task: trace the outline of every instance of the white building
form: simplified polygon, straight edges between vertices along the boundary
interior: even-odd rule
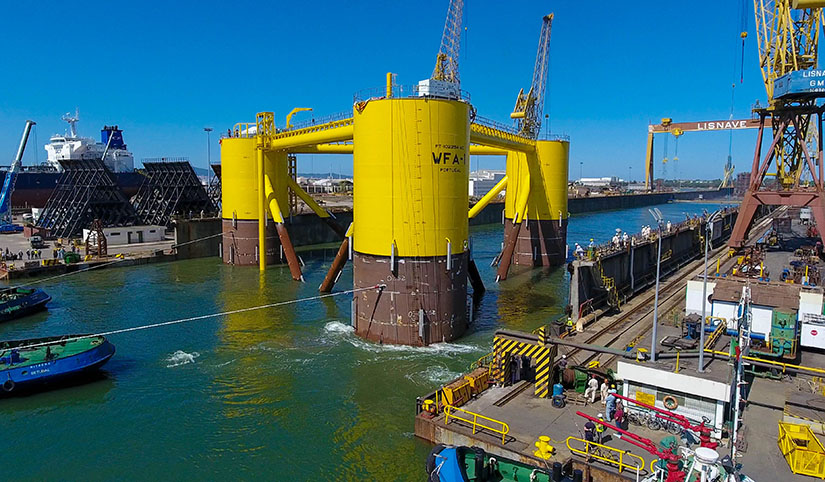
[[[470,174],[469,185],[469,197],[482,197],[494,187],[505,175],[505,171],[491,170],[479,170]]]
[[[616,186],[624,182],[619,178],[614,176],[612,177],[588,178],[582,177],[579,181],[580,185],[591,187],[607,187]]]
[[[103,230],[108,246],[140,243],[157,242],[165,239],[165,226],[149,225],[147,226],[134,226],[114,227],[104,228]],[[94,234],[89,229],[83,229],[83,242],[86,242],[90,235],[92,233],[92,239],[94,242]]]

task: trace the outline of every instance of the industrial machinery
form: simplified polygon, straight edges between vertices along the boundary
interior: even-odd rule
[[[567,191],[569,141],[565,138],[539,140],[542,122],[548,71],[549,51],[553,14],[543,16],[531,87],[527,92],[520,90],[511,117],[515,122],[515,134],[535,141],[535,149],[506,150],[506,176],[471,209],[469,217],[473,217],[505,189],[505,239],[502,251],[495,260],[498,264],[497,281],[506,279],[511,263],[531,266],[554,265],[563,263],[566,259]]]
[[[817,98],[825,96],[825,71],[817,70],[819,36],[822,24],[822,10],[825,0],[757,0],[755,12],[761,69],[768,99],[768,107],[753,110],[759,117],[759,128],[749,186],[740,207],[740,212],[728,244],[734,248],[742,247],[759,205],[809,206],[818,225],[825,227],[825,188],[823,184],[822,137],[823,106],[817,105]],[[810,152],[805,139],[814,116],[818,132],[814,153]],[[763,158],[762,143],[766,125],[772,130],[771,142]],[[765,183],[767,176],[774,177],[775,183]]]
[[[17,174],[21,169],[23,156],[32,127],[36,123],[27,119],[18,149],[15,157],[4,180],[0,194],[0,233],[9,233],[22,231],[22,226],[14,225],[12,219],[12,206],[11,199],[14,189]]]
[[[645,171],[645,190],[653,190],[654,176],[654,134],[670,134],[677,138],[687,132],[712,132],[760,128],[760,119],[739,119],[687,122],[675,122],[670,118],[663,118],[659,124],[649,124],[648,130]],[[729,182],[733,172],[732,160],[729,156],[725,166],[723,181],[719,188],[729,187]]]
[[[320,123],[276,129],[271,111],[258,114],[256,123],[239,123],[222,141],[222,203],[224,263],[258,264],[261,270],[277,259],[277,237],[294,279],[301,279],[300,262],[292,249],[285,225],[288,188],[304,200],[317,214],[335,228],[334,220],[290,177],[289,158],[294,153],[352,153],[354,162],[353,222],[346,231],[336,228],[344,239],[320,290],[330,291],[347,260],[352,262],[354,295],[352,314],[356,335],[379,342],[423,345],[454,340],[466,330],[472,316],[467,297],[468,278],[477,294],[484,288],[471,260],[469,244],[468,196],[469,154],[487,151],[536,153],[538,141],[479,117],[460,88],[458,66],[463,0],[451,0],[433,75],[411,87],[396,85],[394,75],[388,72],[386,88],[357,94],[351,117],[348,113]],[[566,217],[567,142],[541,158],[553,168],[545,168],[559,184],[563,203],[552,204],[558,219]],[[526,188],[519,198],[523,220],[529,192]]]

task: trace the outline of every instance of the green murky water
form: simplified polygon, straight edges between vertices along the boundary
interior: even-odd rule
[[[472,228],[475,256],[488,289],[480,305],[472,331],[456,343],[420,348],[382,346],[359,340],[349,326],[350,296],[344,296],[113,336],[118,351],[97,380],[53,391],[0,400],[0,431],[6,444],[0,455],[0,469],[5,480],[101,480],[234,479],[295,480],[424,480],[424,461],[431,447],[413,436],[414,400],[466,370],[471,362],[488,352],[492,333],[499,327],[530,330],[561,313],[566,302],[567,280],[563,268],[517,272],[499,286],[489,265],[501,245],[501,226],[493,225]],[[333,248],[303,253],[307,283],[293,283],[286,268],[271,267],[262,278],[255,268],[224,267],[217,258],[83,273],[43,287],[54,297],[48,312],[0,325],[0,340],[70,333],[97,332],[305,297],[314,296],[335,252]],[[616,227],[635,232],[643,224],[652,224],[646,208],[575,216],[570,222],[568,242],[585,244],[590,237],[607,241]],[[716,205],[680,203],[658,206],[674,222]],[[339,290],[351,286],[351,271],[347,268],[338,284]]]

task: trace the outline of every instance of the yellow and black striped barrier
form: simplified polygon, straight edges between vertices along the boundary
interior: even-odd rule
[[[534,360],[536,370],[535,393],[538,398],[548,398],[550,391],[551,362],[557,349],[556,345],[548,345],[538,342],[520,341],[504,336],[496,335],[494,339],[494,351],[493,378],[501,383],[510,378],[510,360],[513,355],[522,355]],[[538,339],[546,341],[546,335],[544,330],[540,330]]]
[[[52,266],[60,264],[58,259],[42,259],[41,262],[41,266]]]

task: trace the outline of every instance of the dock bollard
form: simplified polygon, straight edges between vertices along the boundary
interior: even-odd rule
[[[551,440],[549,436],[540,436],[538,441],[534,444],[538,448],[534,453],[535,456],[544,460],[549,460],[554,453],[555,449],[550,443]]]

